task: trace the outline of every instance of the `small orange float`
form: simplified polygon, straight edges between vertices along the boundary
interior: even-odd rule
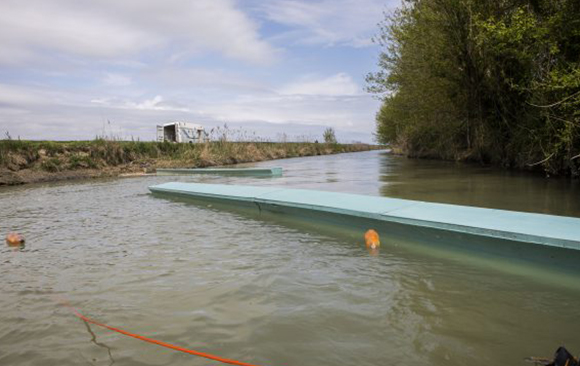
[[[375,249],[379,247],[380,246],[380,242],[378,233],[374,230],[370,229],[365,233],[365,237],[366,247],[371,249]]]
[[[6,237],[6,243],[10,246],[19,246],[24,244],[25,242],[25,240],[23,236],[17,233],[9,233]]]

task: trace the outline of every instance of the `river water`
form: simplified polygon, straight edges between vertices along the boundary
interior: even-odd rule
[[[375,151],[370,152],[265,162],[256,166],[283,166],[283,178],[206,177],[147,177],[0,188],[0,231],[18,230],[27,237],[27,246],[20,250],[0,248],[0,365],[205,365],[218,363],[155,346],[82,322],[61,302],[66,301],[90,318],[133,332],[189,348],[263,366],[388,365],[523,365],[526,356],[550,356],[561,343],[580,353],[580,276],[561,282],[557,274],[541,276],[533,268],[522,271],[495,267],[470,259],[428,254],[386,239],[378,256],[370,256],[361,242],[337,232],[248,215],[150,195],[146,186],[172,181],[286,186],[405,198],[574,216],[580,216],[580,190],[578,183],[441,162],[410,160]]]

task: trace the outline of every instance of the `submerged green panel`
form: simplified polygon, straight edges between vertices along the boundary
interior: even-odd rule
[[[157,175],[191,175],[204,174],[227,175],[252,176],[278,176],[282,175],[282,167],[275,167],[273,168],[210,168],[190,169],[186,168],[164,169],[156,169]]]
[[[292,210],[307,210],[316,212],[397,223],[412,226],[507,240],[580,250],[580,219],[576,218],[454,205],[342,193],[296,189],[288,189],[281,187],[264,187],[187,183],[177,183],[173,182],[150,187],[151,192],[159,192],[226,201],[238,201],[253,202],[261,206],[275,206],[277,211]]]
[[[243,186],[227,185],[202,184],[192,183],[183,183],[174,182],[148,187],[152,192],[175,193],[175,194],[184,195],[195,197],[200,197],[208,199],[215,199],[235,201],[249,201],[254,202],[256,197],[259,195],[279,190],[282,188],[274,187],[270,188],[266,187]],[[216,187],[219,187],[219,192],[216,192]]]

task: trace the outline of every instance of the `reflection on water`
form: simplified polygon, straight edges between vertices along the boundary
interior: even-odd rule
[[[427,201],[431,201],[474,206],[543,213],[570,216],[580,216],[580,182],[564,178],[546,178],[526,172],[516,172],[456,163],[425,160],[408,159],[384,154],[381,158],[380,179],[383,184],[380,189],[381,195]]]
[[[267,179],[232,177],[151,177],[0,188],[0,232],[19,231],[27,237],[27,246],[17,252],[3,245],[0,254],[0,365],[110,365],[114,359],[115,365],[205,365],[209,363],[95,327],[89,330],[80,320],[52,300],[54,296],[66,298],[83,313],[96,320],[163,341],[260,365],[504,365],[521,365],[524,357],[549,355],[562,343],[574,349],[580,322],[580,280],[563,286],[559,277],[526,272],[507,262],[496,267],[478,264],[478,259],[416,250],[381,233],[381,250],[372,257],[366,249],[362,232],[360,238],[274,219],[264,219],[149,195],[147,186],[172,180],[238,184],[275,185],[379,195],[578,215],[577,186],[563,182],[469,167],[474,172],[467,174],[463,167],[445,163],[413,161],[376,152],[277,161],[257,164],[285,167],[284,177]]]

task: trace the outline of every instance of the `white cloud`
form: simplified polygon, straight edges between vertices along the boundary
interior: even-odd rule
[[[47,94],[37,90],[31,90],[27,88],[15,85],[4,84],[0,84],[0,106],[21,106],[43,104],[51,103],[52,99]]]
[[[138,137],[144,140],[150,140],[154,138],[156,124],[174,120],[188,120],[211,127],[225,123],[236,123],[245,127],[260,126],[256,130],[270,134],[261,137],[271,137],[276,135],[271,131],[287,132],[291,124],[294,136],[318,131],[321,126],[331,126],[340,131],[354,131],[359,133],[356,139],[370,141],[370,133],[374,128],[374,115],[380,103],[368,95],[321,95],[313,94],[287,95],[276,93],[241,94],[232,98],[188,99],[178,95],[156,95],[151,97],[109,96],[96,92],[92,95],[71,91],[54,93],[50,88],[38,87],[16,87],[0,83],[0,131],[9,131],[14,136],[21,136],[26,139],[90,139],[102,132],[104,122],[111,121],[117,134],[122,138]],[[266,128],[267,124],[279,127]]]
[[[143,110],[152,110],[175,111],[188,111],[188,109],[172,105],[164,101],[164,98],[160,95],[158,95],[153,98],[144,100],[144,101],[138,103],[130,102],[126,103],[126,107],[131,108]]]
[[[315,95],[338,96],[355,95],[360,94],[361,89],[347,73],[339,73],[338,74],[325,78],[321,78],[317,79],[313,78],[307,78],[294,82],[282,87],[280,91],[282,94],[299,95]]]
[[[283,133],[291,126],[308,126],[313,131],[325,126],[367,134],[374,129],[374,115],[380,103],[363,93],[358,77],[364,73],[363,66],[341,58],[332,59],[333,65],[321,64],[329,59],[328,48],[312,47],[306,57],[302,47],[293,48],[284,43],[286,57],[266,68],[260,63],[275,60],[279,51],[271,45],[279,29],[288,29],[278,40],[328,46],[337,45],[364,46],[376,29],[383,3],[376,0],[323,0],[255,1],[248,7],[246,0],[168,0],[164,1],[124,0],[79,1],[75,0],[1,0],[0,8],[0,131],[7,130],[24,138],[89,139],[102,132],[103,121],[109,120],[132,135],[148,140],[154,137],[156,124],[176,119],[191,120],[210,127],[224,122],[266,126]],[[251,16],[263,22],[262,35]]]
[[[271,88],[266,84],[251,78],[246,75],[231,70],[200,68],[165,67],[157,70],[144,70],[142,78],[148,81],[153,82],[160,86],[174,90],[179,89],[186,89],[189,93],[192,88],[203,89],[204,94],[217,90],[224,94],[244,92],[260,93],[261,92],[271,92]]]
[[[132,80],[130,76],[120,74],[112,73],[105,73],[105,77],[103,78],[103,82],[105,85],[116,86],[128,86],[132,84]]]
[[[269,44],[260,38],[256,24],[237,8],[233,0],[168,0],[164,1],[116,0],[102,0],[90,2],[82,2],[71,0],[3,0],[0,4],[0,47],[2,51],[1,63],[19,63],[23,61],[32,61],[38,58],[57,57],[61,54],[91,58],[115,60],[138,53],[149,52],[156,57],[174,49],[179,49],[181,53],[194,54],[203,51],[217,52],[231,58],[256,63],[266,63],[272,61],[276,52]]]
[[[374,114],[380,102],[367,95],[355,96],[341,96],[329,97],[313,95],[272,95],[268,96],[243,96],[228,102],[207,103],[197,111],[218,121],[229,122],[259,121],[282,125],[292,123],[308,125],[330,126],[341,129],[355,129],[361,131],[371,131],[374,126]]]
[[[143,101],[124,100],[117,98],[102,98],[92,99],[90,102],[95,105],[108,108],[119,109],[130,109],[150,111],[170,111],[189,112],[191,109],[176,103],[167,102],[161,95],[157,95],[152,98],[141,100]]]
[[[320,1],[304,0],[277,0],[263,4],[259,7],[269,20],[291,27],[289,31],[277,37],[284,39],[293,39],[296,43],[315,44],[320,44],[328,46],[337,45],[345,45],[360,47],[371,45],[371,38],[376,32],[376,26],[383,18],[383,11],[400,5],[401,0],[324,0]]]

